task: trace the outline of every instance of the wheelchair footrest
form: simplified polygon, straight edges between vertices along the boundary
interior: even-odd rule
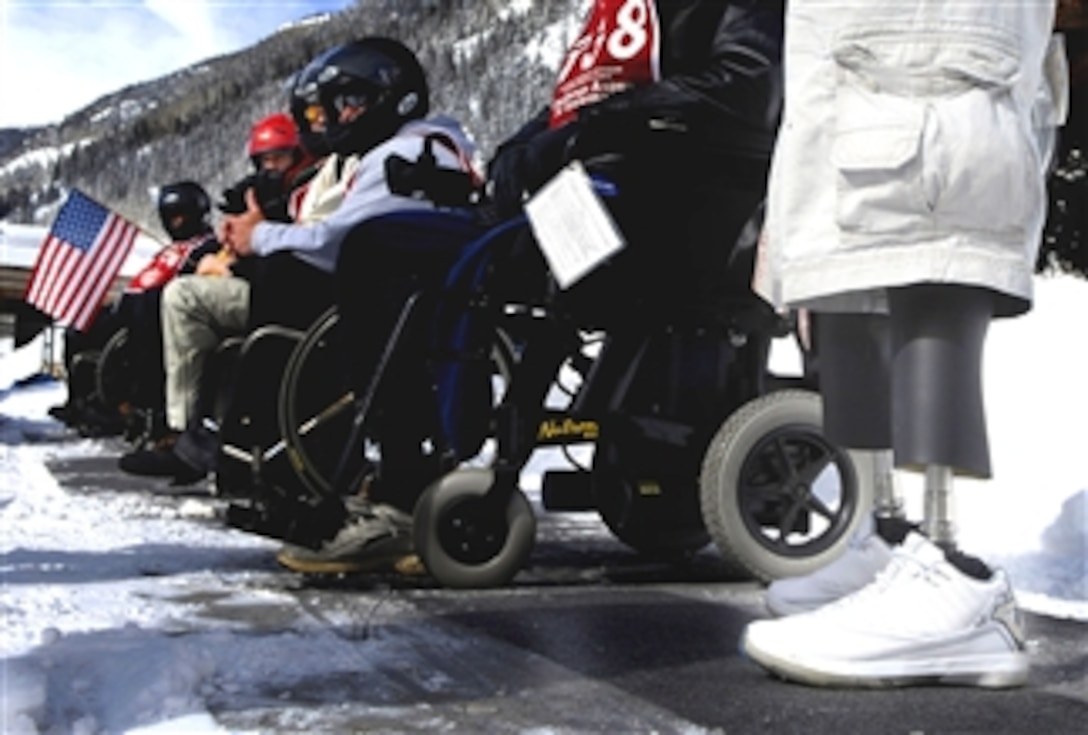
[[[543,474],[541,491],[543,508],[553,511],[596,511],[597,505],[593,496],[593,487],[590,473],[578,471],[563,471],[549,470]]]

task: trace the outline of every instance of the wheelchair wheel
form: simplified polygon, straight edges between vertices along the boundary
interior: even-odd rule
[[[101,350],[94,349],[77,353],[72,359],[70,371],[67,377],[68,391],[68,401],[74,405],[85,407],[91,402],[98,398],[98,378],[97,373],[99,360],[101,359]]]
[[[312,491],[322,495],[331,492],[333,477],[345,437],[350,433],[354,417],[355,397],[348,385],[347,375],[340,360],[348,359],[337,347],[339,316],[334,306],[317,320],[293,352],[286,366],[280,388],[278,408],[281,436],[286,443],[291,465],[302,482]],[[516,360],[516,347],[509,335],[497,328],[492,346],[491,356],[495,371],[492,383],[497,404],[510,381]]]
[[[526,564],[535,541],[536,521],[530,502],[520,490],[514,490],[503,508],[485,496],[494,482],[494,473],[486,469],[462,467],[432,484],[417,502],[414,515],[414,534],[417,552],[430,574],[443,586],[451,588],[492,588],[506,585]]]
[[[133,377],[132,357],[129,342],[129,331],[127,327],[120,327],[107,341],[101,350],[95,366],[95,393],[103,406],[115,408],[130,398],[130,393]]]
[[[350,432],[354,395],[348,387],[347,375],[340,362],[343,357],[336,344],[339,316],[335,308],[329,308],[311,327],[288,359],[280,386],[278,408],[281,436],[287,443],[289,460],[297,475],[309,489],[320,494],[331,492],[331,476],[338,461],[342,438]]]
[[[870,475],[860,476],[853,456],[831,444],[822,434],[822,406],[818,394],[803,390],[780,390],[754,399],[732,414],[712,440],[705,455],[700,481],[700,497],[705,524],[726,563],[763,581],[806,574],[837,558],[873,500]]]

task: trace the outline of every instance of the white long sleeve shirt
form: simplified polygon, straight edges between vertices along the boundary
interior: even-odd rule
[[[293,250],[297,257],[326,272],[334,272],[343,241],[349,232],[362,221],[391,212],[434,209],[431,201],[394,194],[387,185],[384,161],[394,154],[414,162],[421,155],[426,135],[439,132],[454,142],[459,150],[455,151],[443,145],[433,147],[440,167],[467,171],[475,154],[475,144],[457,121],[447,116],[436,116],[428,119],[408,122],[392,137],[368,152],[359,160],[357,166],[345,165],[335,186],[341,186],[345,192],[339,206],[324,218],[303,218],[302,222],[290,224],[262,222],[255,227],[252,236],[252,246],[255,253],[262,256],[283,250]]]

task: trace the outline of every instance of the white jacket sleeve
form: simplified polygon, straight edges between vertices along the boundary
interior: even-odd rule
[[[431,129],[423,123],[406,124],[399,134],[373,149],[360,159],[354,171],[346,168],[343,175],[349,176],[343,200],[336,209],[323,219],[291,224],[261,222],[254,228],[251,244],[255,253],[262,256],[285,250],[294,251],[298,257],[327,272],[334,272],[341,245],[350,231],[362,221],[385,214],[400,211],[433,209],[433,204],[426,200],[392,194],[387,184],[384,161],[393,154],[415,161],[423,150],[424,132]],[[437,154],[442,164],[456,168],[459,163],[457,156],[440,148]]]

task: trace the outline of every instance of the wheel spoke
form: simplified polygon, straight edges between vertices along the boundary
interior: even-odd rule
[[[781,437],[776,437],[773,442],[774,456],[776,456],[780,465],[780,475],[790,483],[797,479],[796,471],[788,453],[785,440]]]
[[[775,478],[755,478],[744,483],[744,495],[758,501],[763,502],[777,501],[784,497],[786,491],[789,485]]]
[[[790,504],[782,516],[778,527],[779,531],[779,544],[783,546],[788,546],[787,539],[795,525],[805,504],[801,502],[795,502]]]
[[[831,509],[817,496],[813,493],[809,493],[805,507],[809,510],[824,518],[829,521],[833,521],[836,513]]]
[[[297,429],[297,433],[299,437],[305,436],[313,430],[317,426],[328,421],[342,413],[350,407],[354,401],[354,393],[349,391],[327,406],[312,417],[303,422]]]
[[[805,453],[807,461],[797,472],[800,481],[811,486],[824,471],[827,467],[833,463],[834,458],[831,453],[820,447],[811,447],[819,452],[817,456],[809,456],[808,452]]]

